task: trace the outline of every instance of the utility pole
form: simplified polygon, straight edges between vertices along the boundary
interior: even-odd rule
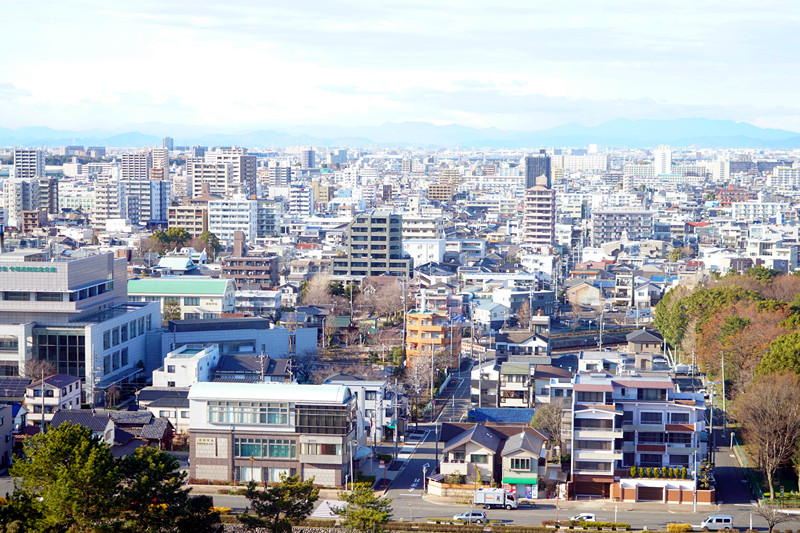
[[[722,412],[723,432],[724,436],[726,429],[726,392],[725,377],[724,356],[724,352],[721,352],[721,356],[722,386]]]
[[[394,457],[396,461],[398,454],[398,440],[399,426],[398,405],[399,401],[397,390],[397,378],[395,378],[395,382],[393,398],[394,404]]]

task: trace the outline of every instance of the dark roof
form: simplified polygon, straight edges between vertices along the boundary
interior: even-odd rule
[[[74,376],[63,374],[55,374],[45,378],[44,379],[45,384],[50,385],[57,388],[62,388],[73,383],[82,381],[81,378]],[[36,384],[41,385],[41,380],[38,380],[30,384],[30,386],[35,388]]]
[[[56,427],[66,422],[83,426],[94,432],[99,432],[104,430],[110,417],[104,413],[97,413],[92,410],[86,409],[66,409],[57,411],[53,416],[51,423],[52,427]]]
[[[324,384],[333,383],[339,381],[363,381],[364,379],[360,377],[350,375],[341,373],[337,373],[326,378],[323,382]]]
[[[503,455],[507,455],[519,450],[523,450],[538,456],[546,440],[545,436],[533,429],[526,428],[526,429],[515,435],[510,436],[507,440],[503,449]]]
[[[661,342],[662,338],[655,334],[644,329],[628,333],[626,336],[626,340],[629,342],[633,342],[638,343],[646,342],[650,343],[655,342]]]
[[[535,379],[553,378],[571,378],[572,374],[569,370],[549,365],[535,365],[534,376]]]
[[[168,419],[159,417],[153,419],[152,423],[143,426],[141,430],[140,437],[149,440],[156,440],[160,441],[166,437],[172,426]]]
[[[0,399],[6,399],[21,398],[25,396],[26,387],[33,381],[29,378],[0,376]]]
[[[189,408],[189,403],[188,396],[184,397],[174,396],[164,396],[148,403],[147,407],[162,408]]]
[[[138,391],[137,396],[139,402],[151,402],[166,397],[181,397],[188,398],[188,389],[168,388],[163,388],[147,387]]]
[[[255,317],[241,318],[192,319],[188,320],[173,320],[169,321],[169,331],[174,332],[220,331],[231,330],[262,329],[269,329],[270,319]]]
[[[521,408],[478,408],[469,411],[468,420],[476,422],[489,422],[511,424],[529,424],[535,412],[535,409]]]
[[[499,450],[504,439],[502,435],[492,429],[480,424],[475,424],[472,428],[465,431],[447,442],[444,447],[443,452],[469,442],[473,442],[483,447],[491,450],[495,452]]]
[[[215,370],[215,377],[225,377],[218,375],[228,373],[243,373],[241,372],[261,374],[262,368],[262,358],[264,375],[274,376],[276,375],[290,377],[291,373],[288,367],[289,363],[289,359],[277,359],[266,356],[252,355],[224,355],[220,357],[217,367]]]

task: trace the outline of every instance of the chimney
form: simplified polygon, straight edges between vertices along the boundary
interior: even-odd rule
[[[245,236],[244,231],[234,231],[233,257],[243,257],[246,255]]]

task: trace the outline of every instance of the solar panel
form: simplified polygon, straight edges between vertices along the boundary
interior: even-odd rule
[[[0,376],[0,398],[18,398],[24,396],[26,388],[32,381],[30,378],[14,377]]]

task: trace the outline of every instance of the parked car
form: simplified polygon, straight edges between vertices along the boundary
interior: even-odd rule
[[[590,521],[596,521],[596,515],[592,513],[581,513],[570,518],[570,520],[575,521],[587,522]]]
[[[700,529],[705,531],[712,530],[727,530],[732,529],[732,515],[711,515],[704,520],[700,525]]]
[[[482,511],[468,511],[461,514],[457,514],[453,516],[453,520],[459,520],[465,522],[483,523],[487,520],[486,513]]]

